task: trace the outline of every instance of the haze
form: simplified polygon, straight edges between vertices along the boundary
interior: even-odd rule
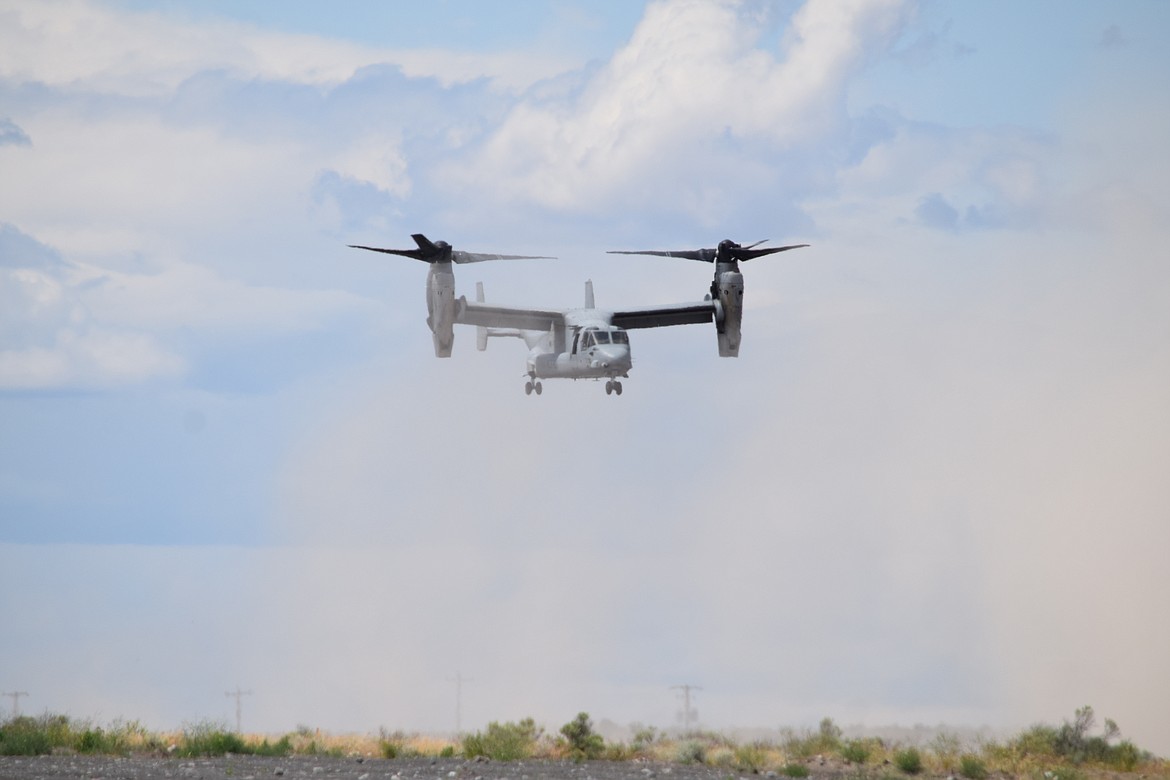
[[[243,701],[244,730],[454,730],[456,673],[463,674],[463,728],[530,716],[555,728],[581,711],[619,722],[675,726],[678,684],[698,685],[699,722],[710,728],[929,723],[1010,728],[1062,720],[1087,703],[1142,747],[1169,754],[1170,350],[1168,4],[872,0],[607,2],[278,4],[0,1],[0,689],[29,692],[20,708],[173,728],[205,718],[233,722],[235,685],[256,692]],[[523,396],[523,346],[501,339],[480,355],[465,328],[449,361],[432,357],[420,262],[346,249],[348,243],[407,248],[415,231],[469,251],[557,255],[560,259],[457,267],[461,292],[484,280],[489,302],[576,307],[590,278],[602,307],[691,301],[706,292],[711,268],[691,261],[608,255],[604,250],[712,248],[721,239],[813,245],[744,265],[748,301],[740,359],[720,359],[709,325],[633,333],[634,368],[619,399],[592,382],[547,382],[542,398]]]

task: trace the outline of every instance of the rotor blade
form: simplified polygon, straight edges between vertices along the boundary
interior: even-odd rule
[[[696,250],[662,251],[660,250],[640,250],[636,251],[620,250],[606,250],[610,254],[641,255],[669,257],[688,259],[709,262],[713,261],[715,249],[700,249]]]
[[[742,249],[751,249],[763,243],[765,243],[770,239],[763,239],[748,245],[740,247]]]
[[[558,258],[547,256],[534,256],[514,255],[483,253],[474,253],[455,250],[452,253],[452,261],[456,263],[470,263],[497,260],[540,259],[556,259]]]
[[[415,241],[422,253],[426,255],[439,253],[441,250],[423,234],[411,234],[412,239]]]
[[[356,248],[371,251],[384,253],[407,257],[424,261],[428,261],[420,249],[411,249],[405,250],[381,248],[358,245],[346,245],[352,248]]]
[[[748,248],[734,250],[734,254],[737,259],[741,261],[745,261],[759,257],[798,248],[806,247],[811,245],[805,244],[758,249],[746,249]]]

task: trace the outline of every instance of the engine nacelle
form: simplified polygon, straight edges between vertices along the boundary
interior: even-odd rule
[[[455,313],[455,282],[450,263],[432,263],[427,279],[427,300],[428,314],[427,323],[432,331],[434,348],[436,357],[450,357],[453,348]]]
[[[712,297],[719,302],[722,316],[716,318],[716,325],[720,357],[737,357],[741,340],[741,328],[743,308],[744,283],[742,274],[737,271],[724,271],[717,274],[711,289]]]

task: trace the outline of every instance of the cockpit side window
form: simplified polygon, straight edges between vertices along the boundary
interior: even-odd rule
[[[623,330],[616,330],[611,333],[613,344],[629,344],[628,333]]]

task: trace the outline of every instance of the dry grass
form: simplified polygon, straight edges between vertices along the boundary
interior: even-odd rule
[[[897,753],[908,746],[874,739],[842,740],[839,733],[783,733],[780,739],[738,743],[725,736],[711,732],[671,736],[651,732],[633,743],[607,742],[602,760],[703,764],[740,777],[751,773],[796,776],[800,772],[826,780],[906,780],[911,776],[898,769]],[[976,780],[1109,780],[1140,777],[1144,780],[1170,780],[1170,762],[1142,753],[1131,766],[1119,768],[1102,760],[1071,760],[1053,751],[1046,728],[1036,727],[1004,742],[967,743],[943,734],[930,743],[917,745],[922,765],[920,776],[931,778],[949,777]],[[200,730],[241,739],[212,724],[197,724],[180,731],[149,732],[136,722],[118,722],[105,727],[60,716],[0,722],[0,754],[16,746],[16,737],[26,738],[37,752],[62,749],[81,752],[164,753],[181,749]],[[369,734],[336,734],[301,726],[290,734],[242,734],[245,752],[281,751],[292,754],[404,758],[433,758],[462,755],[464,739],[401,732]],[[534,759],[561,760],[573,757],[565,738],[533,728],[529,753]]]

